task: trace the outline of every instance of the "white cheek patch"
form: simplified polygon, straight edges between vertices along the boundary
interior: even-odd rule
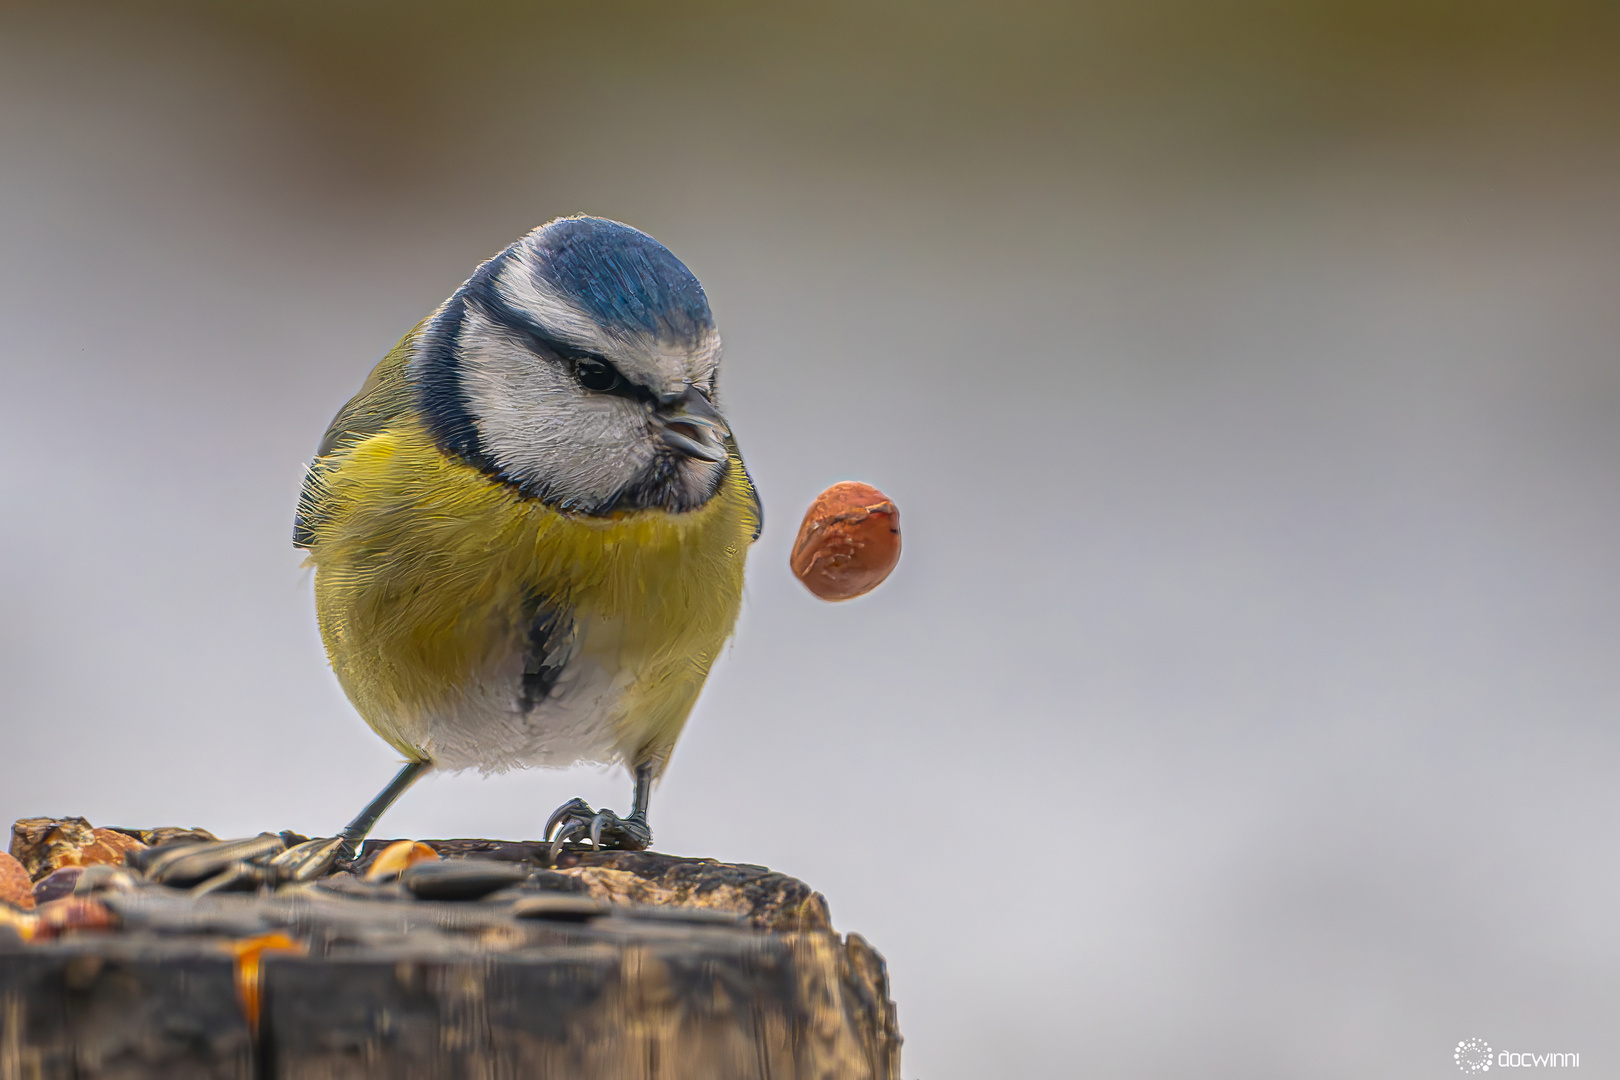
[[[475,421],[484,452],[507,475],[558,504],[588,509],[605,505],[650,464],[657,452],[640,405],[623,398],[586,393],[564,367],[535,353],[474,309],[468,309],[459,338],[460,380],[468,408]]]

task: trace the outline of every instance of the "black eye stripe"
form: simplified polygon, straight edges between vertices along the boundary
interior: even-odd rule
[[[607,394],[656,405],[658,400],[651,390],[629,378],[611,361],[556,338],[528,317],[516,310],[497,293],[489,292],[475,298],[476,305],[492,322],[527,341],[538,354],[566,365],[584,388],[594,393]],[[612,373],[612,379],[601,379],[595,386],[589,380],[589,372],[601,367]]]

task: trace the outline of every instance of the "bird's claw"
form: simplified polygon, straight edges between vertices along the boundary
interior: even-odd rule
[[[584,800],[575,798],[557,809],[547,821],[546,835],[551,841],[549,857],[553,864],[568,840],[579,838],[589,839],[592,849],[643,850],[651,846],[652,835],[643,814],[635,813],[622,819],[610,810],[595,811]]]
[[[572,821],[563,825],[552,840],[548,854],[548,861],[554,864],[566,841],[585,831],[587,826],[581,821]]]
[[[544,836],[550,839],[558,825],[568,819],[574,819],[591,816],[594,812],[590,806],[583,799],[575,797],[559,807],[551,814],[547,821]]]

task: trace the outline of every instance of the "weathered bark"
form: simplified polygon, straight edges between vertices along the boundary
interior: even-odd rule
[[[32,822],[31,834],[57,845],[57,857],[29,849],[13,853],[59,893],[76,874],[95,887],[0,921],[0,1079],[136,1077],[437,1078],[441,1077],[678,1078],[898,1078],[899,1040],[883,959],[855,934],[843,939],[831,929],[824,900],[803,883],[765,868],[645,853],[565,851],[552,868],[543,844],[463,840],[428,842],[442,857],[471,871],[490,858],[523,868],[516,884],[476,901],[419,900],[396,882],[366,882],[364,873],[386,842],[371,842],[352,868],[315,883],[202,896],[104,871],[72,871],[73,844]]]

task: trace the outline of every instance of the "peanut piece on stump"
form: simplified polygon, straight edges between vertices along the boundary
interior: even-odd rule
[[[25,910],[34,909],[35,903],[30,878],[23,866],[15,857],[5,853],[0,853],[0,903],[7,904]]]
[[[839,482],[821,493],[807,510],[789,561],[793,572],[812,593],[825,600],[838,601],[858,597],[874,589],[886,579],[899,561],[901,542],[897,506],[876,488],[861,482]]]
[[[94,828],[83,818],[35,818],[18,820],[14,823],[10,850],[35,882],[63,867],[84,866],[101,864],[122,865],[126,853],[146,847],[141,841],[112,829]]]
[[[365,876],[365,880],[374,882],[388,880],[400,876],[405,869],[419,862],[439,859],[437,852],[426,844],[408,840],[400,840],[390,845],[376,856]]]

